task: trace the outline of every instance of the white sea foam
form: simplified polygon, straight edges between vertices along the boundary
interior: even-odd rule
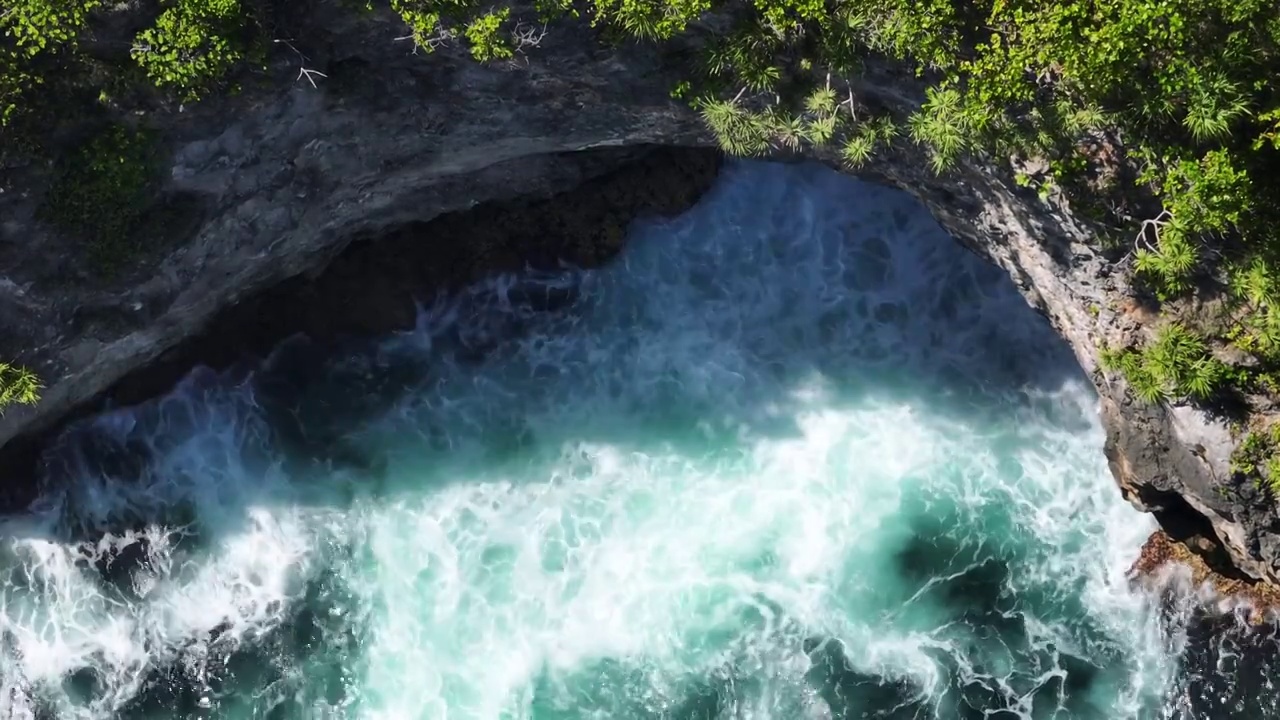
[[[134,471],[105,476],[100,463],[68,461],[74,491],[48,493],[34,517],[4,521],[0,717],[30,717],[38,696],[61,718],[145,715],[130,699],[153,692],[157,668],[177,667],[196,680],[192,713],[255,718],[274,705],[298,717],[435,718],[686,717],[699,697],[723,718],[839,717],[838,698],[812,681],[818,638],[845,658],[843,694],[901,680],[889,704],[921,700],[946,718],[965,682],[983,684],[1020,718],[1049,702],[1040,686],[1065,673],[1063,653],[1102,670],[1074,699],[1071,717],[1135,718],[1160,706],[1173,665],[1147,597],[1130,590],[1122,575],[1153,523],[1123,503],[1103,463],[1095,397],[1067,351],[998,273],[947,239],[923,209],[904,196],[814,167],[738,163],[699,207],[677,220],[640,225],[623,257],[607,269],[554,278],[580,294],[574,306],[554,315],[520,310],[508,278],[425,310],[418,331],[385,341],[379,354],[431,366],[385,409],[351,422],[346,438],[380,462],[372,472],[331,462],[300,462],[278,446],[252,379],[237,385],[198,373],[158,406],[100,416],[91,430],[146,457]],[[520,314],[526,330],[474,363],[448,354],[449,342]],[[124,584],[106,584],[93,562],[136,544],[145,551]],[[999,606],[1013,628],[1000,633],[967,614],[967,593]],[[958,583],[997,566],[994,589],[957,590]],[[226,681],[229,653],[267,647]],[[93,669],[82,698],[65,681]]]

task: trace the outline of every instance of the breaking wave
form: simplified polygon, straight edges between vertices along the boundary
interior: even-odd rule
[[[674,718],[909,718],[970,719],[1271,717],[1272,638],[1219,626],[1129,587],[1123,575],[1154,523],[1122,502],[1103,460],[1095,394],[1068,350],[1000,272],[960,249],[910,197],[814,166],[738,162],[697,207],[675,220],[637,223],[624,254],[606,269],[499,278],[423,308],[416,330],[329,353],[292,339],[260,367],[194,372],[165,398],[111,411],[70,427],[47,452],[43,494],[27,514],[0,520],[0,716],[16,718]]]

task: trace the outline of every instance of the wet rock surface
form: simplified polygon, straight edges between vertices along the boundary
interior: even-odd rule
[[[1280,591],[1272,584],[1253,580],[1228,565],[1223,565],[1217,555],[1222,549],[1204,537],[1177,539],[1161,529],[1151,535],[1127,574],[1133,582],[1157,587],[1171,579],[1165,575],[1182,568],[1193,587],[1208,590],[1210,598],[1224,604],[1224,607],[1239,607],[1252,623],[1257,624],[1273,616],[1280,607]]]

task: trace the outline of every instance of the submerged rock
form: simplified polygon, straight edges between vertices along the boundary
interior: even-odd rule
[[[1128,572],[1131,581],[1157,589],[1169,581],[1167,573],[1181,567],[1189,573],[1189,579],[1194,588],[1210,591],[1206,600],[1225,609],[1242,608],[1251,624],[1260,624],[1276,618],[1280,608],[1280,589],[1268,582],[1261,582],[1244,576],[1231,566],[1214,562],[1218,547],[1208,539],[1198,536],[1180,542],[1175,540],[1165,531],[1159,530],[1151,535]]]

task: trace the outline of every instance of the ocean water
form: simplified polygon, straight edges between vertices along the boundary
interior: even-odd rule
[[[735,162],[698,206],[676,220],[637,222],[623,256],[604,269],[499,278],[423,307],[416,330],[323,353],[296,338],[260,367],[195,371],[170,394],[141,407],[116,409],[72,426],[46,454],[45,490],[30,512],[0,521],[0,718],[345,718],[483,720],[970,719],[1273,718],[1274,638],[1195,611],[1186,595],[1132,589],[1124,573],[1155,523],[1123,502],[1105,466],[1095,393],[1065,346],[997,270],[958,247],[910,197],[814,166]]]

